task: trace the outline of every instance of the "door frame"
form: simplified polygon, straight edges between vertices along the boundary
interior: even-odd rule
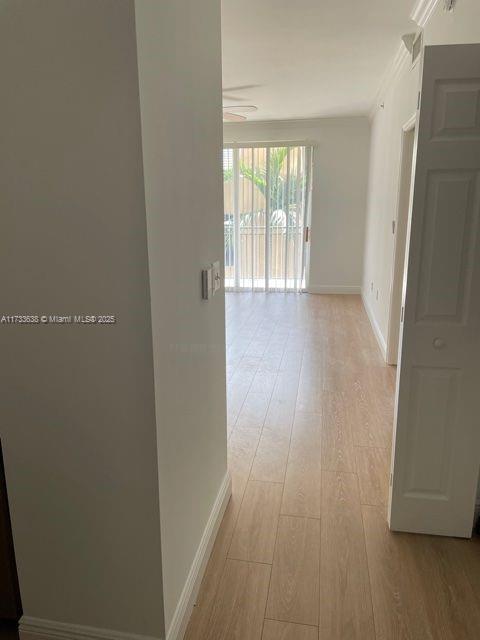
[[[395,216],[392,221],[392,225],[395,223],[393,254],[390,284],[386,355],[386,364],[397,365],[400,326],[396,328],[396,315],[398,310],[394,304],[396,294],[400,293],[400,299],[402,298],[401,294],[405,265],[404,259],[407,239],[404,239],[405,245],[402,258],[402,252],[399,246],[398,231],[401,222],[406,224],[410,215],[413,179],[410,180],[410,194],[408,207],[403,207],[403,188],[406,159],[407,135],[414,131],[417,124],[417,115],[415,112],[402,127],[401,136],[400,162],[398,176],[397,200]],[[416,153],[416,141],[414,141],[410,172],[413,172],[414,163],[413,159]]]

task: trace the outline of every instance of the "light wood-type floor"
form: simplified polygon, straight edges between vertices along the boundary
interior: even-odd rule
[[[195,640],[480,640],[480,545],[478,540],[470,541],[393,533],[385,525],[392,429],[395,369],[384,365],[359,297],[242,293],[227,295],[227,353],[229,462],[233,483],[233,494],[222,523],[185,638]]]

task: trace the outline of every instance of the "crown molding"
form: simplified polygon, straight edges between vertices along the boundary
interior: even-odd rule
[[[403,43],[401,43],[392,62],[387,69],[382,79],[369,115],[372,120],[382,99],[383,96],[394,82],[401,71],[405,63],[410,57],[410,55]],[[425,28],[436,7],[440,0],[417,0],[409,18],[416,23],[421,29]]]
[[[439,2],[439,0],[417,0],[410,17],[419,27],[424,28],[431,16],[434,10]]]
[[[321,123],[324,124],[330,121],[349,119],[360,119],[365,118],[368,112],[365,110],[359,111],[345,112],[338,115],[328,115],[310,116],[303,118],[298,117],[292,118],[287,118],[283,117],[278,119],[266,118],[268,119],[257,119],[240,122],[224,122],[223,125],[226,131],[242,130],[242,127],[253,125],[276,125],[280,126],[291,125],[292,129],[300,125],[310,126],[309,125],[315,126]]]

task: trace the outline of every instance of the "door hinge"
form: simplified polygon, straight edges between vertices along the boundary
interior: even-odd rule
[[[389,482],[390,486],[392,486],[393,480],[393,475],[394,474],[390,473],[390,478]]]
[[[396,221],[394,220],[392,220],[392,234],[395,234],[396,228]]]
[[[309,229],[308,225],[305,229],[305,241],[306,243],[309,242]]]
[[[404,306],[402,306],[401,311],[401,323],[403,323],[404,319]]]

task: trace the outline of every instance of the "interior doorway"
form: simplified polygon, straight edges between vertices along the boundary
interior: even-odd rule
[[[309,257],[308,250],[310,207],[312,147],[298,143],[253,143],[226,146],[223,153],[225,261],[225,289],[232,291],[303,291],[306,287],[306,276]]]
[[[416,114],[404,126],[402,132],[401,158],[400,165],[398,204],[396,219],[392,221],[392,230],[394,234],[394,247],[388,330],[387,349],[387,364],[396,365],[398,361],[398,355],[402,307],[405,266],[406,240],[409,214],[411,203],[412,169],[414,153]]]

